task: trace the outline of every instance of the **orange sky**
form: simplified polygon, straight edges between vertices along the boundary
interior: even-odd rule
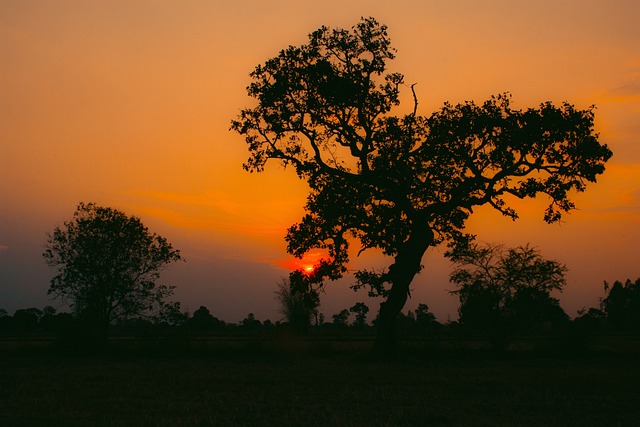
[[[540,247],[545,256],[567,263],[569,283],[560,301],[571,316],[580,308],[597,304],[603,281],[640,277],[640,259],[635,248],[640,240],[640,93],[640,3],[636,1],[391,1],[128,1],[0,1],[0,307],[11,312],[17,308],[52,304],[46,295],[50,273],[40,257],[46,232],[70,217],[79,201],[108,205],[140,216],[145,224],[181,249],[188,262],[170,269],[163,278],[178,286],[177,298],[192,311],[202,304],[224,320],[238,321],[251,311],[259,318],[279,318],[273,294],[287,259],[283,237],[287,228],[301,216],[306,186],[274,163],[265,174],[246,174],[240,167],[247,154],[241,137],[228,131],[230,119],[251,102],[245,92],[250,70],[288,45],[304,43],[307,34],[321,25],[350,28],[362,16],[373,16],[387,26],[398,55],[390,67],[405,74],[407,83],[418,83],[419,112],[427,115],[445,101],[482,100],[494,94],[510,90],[516,108],[526,108],[547,100],[572,102],[582,109],[596,103],[596,127],[615,154],[601,180],[576,198],[579,210],[555,226],[542,223],[543,201],[520,203],[522,220],[513,223],[488,210],[480,210],[468,224],[481,240],[514,245],[528,243]],[[426,269],[415,282],[411,308],[425,301],[442,321],[456,314],[456,300],[446,292],[450,267],[437,248],[425,257]],[[363,294],[353,296],[346,282],[330,287],[322,300],[327,317],[359,300],[378,307]],[[381,265],[381,257],[372,253],[354,261],[353,266]]]

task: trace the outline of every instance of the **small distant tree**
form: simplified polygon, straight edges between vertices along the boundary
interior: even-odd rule
[[[246,331],[253,332],[258,331],[262,326],[262,322],[255,318],[255,316],[253,313],[249,313],[241,322],[240,325],[242,329]]]
[[[518,329],[523,330],[523,325],[540,324],[556,314],[559,307],[558,300],[550,296],[550,292],[554,290],[561,291],[565,284],[566,267],[558,262],[542,258],[538,250],[527,245],[509,249],[496,245],[483,245],[471,244],[467,249],[454,254],[453,259],[457,267],[451,275],[449,280],[459,288],[452,292],[460,297],[460,322],[464,325],[487,333],[496,348],[506,348],[511,338],[512,333]]]
[[[42,315],[45,316],[53,316],[56,314],[57,310],[56,308],[50,305],[46,306],[42,309]]]
[[[68,303],[74,313],[87,328],[87,332],[96,344],[103,347],[107,344],[109,326],[112,322],[137,317],[151,317],[161,311],[167,304],[165,300],[173,294],[174,287],[155,284],[161,270],[170,263],[182,259],[179,251],[174,249],[166,239],[150,232],[136,216],[129,216],[115,209],[89,204],[80,203],[71,221],[65,222],[63,227],[56,227],[48,237],[43,255],[45,262],[57,272],[52,279],[48,293]]]
[[[406,314],[401,312],[398,317],[397,326],[398,330],[405,334],[411,334],[415,332],[416,324],[416,318],[414,312],[409,309]]]
[[[427,304],[420,303],[415,311],[416,322],[422,324],[428,324],[432,322],[436,321],[435,314],[431,313]]]
[[[53,332],[55,328],[56,318],[57,309],[54,307],[49,305],[44,307],[42,311],[42,315],[39,320],[39,323],[44,332],[49,333]]]
[[[619,281],[614,282],[612,287],[605,281],[604,286],[607,295],[602,302],[602,307],[609,324],[613,329],[620,330],[627,330],[629,329],[640,330],[640,277],[634,282],[628,279],[623,283]]]
[[[187,324],[189,328],[198,331],[211,331],[219,328],[225,324],[211,314],[207,307],[201,305],[198,309],[193,312],[192,316],[188,319]]]
[[[13,318],[13,324],[17,331],[23,333],[27,332],[31,333],[35,332],[38,326],[40,320],[44,313],[40,309],[34,308],[27,308],[25,309],[19,309],[15,311]]]
[[[369,313],[369,308],[365,304],[361,302],[356,302],[349,310],[350,312],[355,314],[355,319],[352,325],[359,328],[363,328],[368,324],[366,319],[368,311]]]
[[[305,280],[292,274],[289,280],[284,279],[279,283],[275,293],[280,306],[280,311],[290,325],[297,330],[304,333],[310,326],[313,318],[317,324],[318,308],[320,303],[318,291],[315,289],[304,284],[299,284],[296,280]]]
[[[339,312],[333,315],[332,316],[332,322],[334,326],[341,328],[346,328],[348,324],[348,320],[350,315],[350,311],[348,309],[344,309]]]
[[[606,313],[599,309],[592,307],[588,308],[584,308],[578,311],[578,316],[573,321],[573,329],[580,334],[590,334],[600,332],[605,326],[607,319]]]
[[[417,330],[423,333],[430,332],[434,328],[440,325],[436,319],[435,315],[431,312],[427,304],[420,303],[415,311],[416,325]]]

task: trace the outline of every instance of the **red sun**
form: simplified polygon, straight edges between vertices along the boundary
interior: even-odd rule
[[[324,258],[323,253],[319,251],[316,251],[305,254],[302,258],[291,258],[284,260],[276,261],[277,265],[291,271],[299,270],[308,275],[309,275],[315,272],[318,266],[320,261]]]

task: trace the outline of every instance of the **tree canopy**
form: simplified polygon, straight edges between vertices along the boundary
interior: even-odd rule
[[[65,221],[63,227],[58,226],[48,237],[43,257],[48,265],[56,270],[56,275],[52,278],[48,292],[68,303],[76,315],[95,328],[96,339],[106,340],[108,325],[116,319],[121,320],[136,316],[152,315],[160,310],[174,307],[165,301],[173,292],[174,287],[155,284],[161,271],[167,264],[182,259],[179,250],[175,250],[165,238],[149,232],[137,217],[129,216],[115,209],[89,204],[80,203],[71,221]]]
[[[508,249],[498,245],[480,245],[473,243],[466,249],[451,255],[456,267],[449,279],[458,288],[452,292],[460,297],[460,321],[467,327],[488,333],[496,346],[504,347],[508,342],[512,334],[518,332],[532,332],[543,327],[544,322],[553,323],[568,321],[568,317],[560,307],[558,300],[550,295],[553,290],[561,291],[566,284],[565,275],[567,268],[559,262],[543,258],[538,250],[528,245]]]
[[[376,248],[394,259],[385,272],[363,271],[356,273],[357,287],[368,286],[372,294],[386,296],[390,319],[395,318],[403,306],[413,277],[420,271],[422,255],[430,247],[446,241],[449,245],[467,241],[464,225],[476,206],[489,205],[511,219],[519,217],[509,200],[548,196],[544,220],[550,224],[575,207],[570,197],[572,191],[583,192],[588,182],[595,182],[612,153],[593,130],[594,106],[581,110],[566,102],[558,107],[549,102],[524,110],[512,109],[509,94],[499,94],[480,104],[470,101],[455,105],[447,103],[429,116],[418,115],[418,100],[414,87],[405,85],[403,74],[387,72],[387,63],[396,57],[385,26],[368,17],[349,30],[323,27],[310,34],[308,44],[288,47],[253,70],[247,92],[258,104],[243,110],[230,127],[244,137],[251,155],[243,167],[250,172],[261,172],[270,159],[292,167],[310,188],[304,217],[287,231],[288,251],[298,257],[317,247],[329,252],[316,275],[334,280],[344,274],[349,258],[349,244],[358,241],[360,251]],[[400,104],[400,90],[412,90],[414,105],[410,114],[394,115],[392,110]]]
[[[634,330],[640,330],[640,277],[635,282],[628,278],[623,284],[621,281],[616,281],[610,286],[606,281],[604,284],[607,295],[602,302],[602,306],[612,327],[621,330],[629,329]]]

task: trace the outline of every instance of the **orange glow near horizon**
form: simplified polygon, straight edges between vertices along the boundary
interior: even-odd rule
[[[274,265],[280,268],[291,271],[300,270],[308,274],[312,273],[323,258],[326,259],[326,254],[321,251],[310,251],[301,258],[293,257],[281,260],[277,260],[273,262]]]

